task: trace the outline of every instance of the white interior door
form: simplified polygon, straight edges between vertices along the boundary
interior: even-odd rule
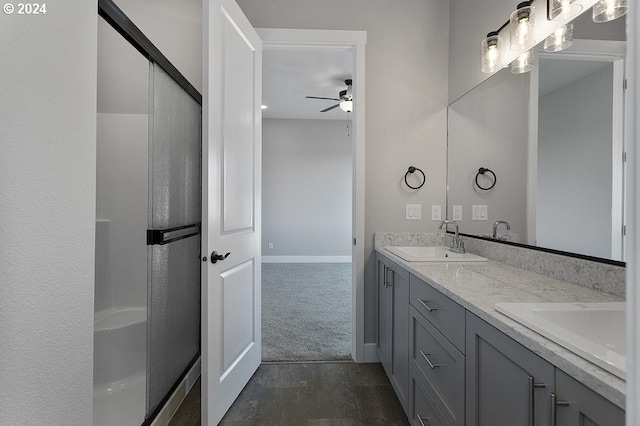
[[[234,0],[205,0],[204,5],[204,46],[203,135],[203,237],[202,256],[208,257],[202,268],[202,425],[217,425],[260,364],[261,358],[261,287],[260,244],[261,108],[261,41]],[[213,263],[212,251],[228,258]]]

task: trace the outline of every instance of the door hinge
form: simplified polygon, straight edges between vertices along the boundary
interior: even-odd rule
[[[623,162],[626,163],[627,161],[627,152],[623,152]]]
[[[626,90],[628,89],[628,80],[625,78],[623,81],[623,89]]]
[[[353,238],[353,246],[356,246],[356,238]]]
[[[622,229],[623,227],[622,232],[623,236],[626,236],[626,225],[623,225]]]

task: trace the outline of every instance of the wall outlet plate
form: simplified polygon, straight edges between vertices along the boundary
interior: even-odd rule
[[[452,220],[459,221],[463,220],[462,215],[462,206],[460,205],[453,205],[452,218]]]
[[[422,219],[421,214],[421,204],[406,204],[406,220],[420,220]]]
[[[431,206],[432,210],[431,219],[433,221],[441,221],[442,215],[442,209],[441,205],[433,205]]]
[[[488,206],[486,205],[472,205],[472,220],[475,221],[484,221],[488,220]]]

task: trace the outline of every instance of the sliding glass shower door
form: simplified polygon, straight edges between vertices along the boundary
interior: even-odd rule
[[[161,68],[152,62],[150,68],[149,171],[149,210],[147,238],[149,259],[148,264],[147,403],[147,419],[157,410],[200,352],[200,235],[201,210],[201,106]]]

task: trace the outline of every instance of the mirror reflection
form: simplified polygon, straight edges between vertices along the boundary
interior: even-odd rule
[[[574,45],[560,52],[548,53],[540,49],[538,63],[534,71],[524,74],[513,74],[506,67],[449,106],[448,129],[448,189],[447,218],[458,221],[462,233],[612,260],[624,261],[623,244],[624,177],[623,146],[623,93],[625,38],[624,19],[602,24],[592,23],[590,10],[574,20]]]

